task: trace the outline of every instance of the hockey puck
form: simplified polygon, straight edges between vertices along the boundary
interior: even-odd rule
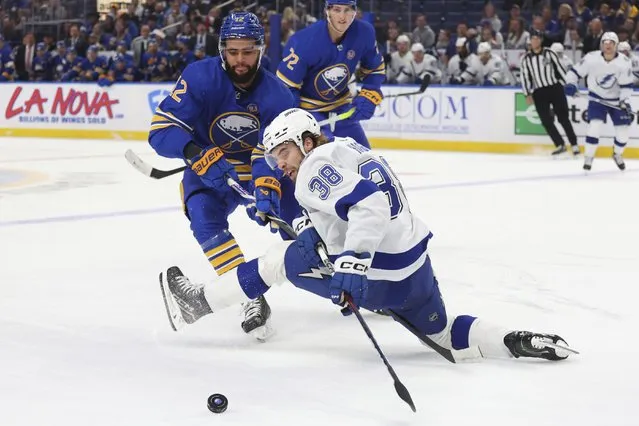
[[[220,394],[213,394],[208,397],[207,406],[210,411],[214,413],[221,413],[227,410],[228,404],[228,399],[224,395]]]

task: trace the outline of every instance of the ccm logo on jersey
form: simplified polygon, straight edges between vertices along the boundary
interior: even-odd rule
[[[370,267],[366,265],[366,264],[353,262],[351,261],[342,261],[339,265],[339,269],[342,270],[347,270],[351,269],[357,272],[362,273],[366,273]]]

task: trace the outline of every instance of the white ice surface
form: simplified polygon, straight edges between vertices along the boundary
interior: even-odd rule
[[[374,333],[419,407],[416,415],[396,396],[386,370],[354,317],[343,318],[330,302],[287,286],[268,292],[277,336],[263,345],[241,333],[239,307],[211,315],[180,333],[173,333],[167,321],[156,276],[174,264],[196,279],[208,279],[214,274],[197,245],[180,210],[178,176],[155,182],[134,171],[122,157],[125,150],[132,147],[148,161],[165,167],[180,166],[179,162],[160,159],[143,143],[12,139],[0,139],[0,177],[10,169],[43,173],[39,182],[0,190],[0,426],[66,425],[174,425],[385,425],[505,425],[637,425],[636,405],[639,401],[639,359],[637,298],[639,281],[639,162],[628,161],[628,171],[620,173],[609,158],[597,158],[590,176],[583,175],[580,161],[531,157],[390,151],[385,154],[402,178],[414,212],[424,219],[434,232],[431,255],[449,311],[474,314],[508,327],[557,332],[583,354],[560,363],[508,360],[450,365],[388,318],[366,315]],[[232,219],[232,230],[249,257],[257,255],[276,239],[237,211]],[[218,391],[230,398],[229,411],[218,416],[206,409],[207,396]]]

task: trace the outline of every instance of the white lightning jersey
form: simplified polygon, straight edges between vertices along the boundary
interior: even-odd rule
[[[568,71],[574,66],[572,59],[571,59],[565,54],[563,54],[559,55],[558,53],[559,60],[562,66]]]
[[[477,55],[470,53],[463,61],[457,53],[450,60],[448,64],[448,74],[450,78],[457,77],[463,79],[463,84],[472,85],[477,85],[484,82],[480,79],[481,63]],[[465,64],[462,67],[462,61]]]
[[[406,69],[405,67],[403,71],[397,78],[397,82],[400,84],[412,84],[418,78],[423,80],[426,74],[431,74],[431,83],[439,83],[441,80],[442,73],[438,66],[438,60],[433,56],[425,53],[423,60],[419,63],[413,58]]]
[[[605,60],[601,51],[594,51],[589,53],[567,73],[566,79],[567,83],[576,85],[580,78],[586,78],[588,88],[589,92],[589,96],[614,103],[625,100],[629,100],[632,93],[633,76],[631,66],[631,60],[622,54],[617,54],[615,58],[610,61]]]
[[[491,54],[490,59],[484,64],[480,59],[480,82],[482,83],[487,80],[489,80],[495,85],[504,85],[508,84],[508,79],[506,71],[506,66],[505,61],[495,54]]]
[[[337,138],[332,142],[315,148],[302,162],[296,180],[295,197],[307,212],[315,228],[325,243],[330,255],[338,255],[346,251],[367,252],[373,256],[372,264],[367,275],[369,279],[399,281],[411,275],[425,262],[427,244],[432,234],[424,223],[412,214],[400,182],[385,160],[350,138]]]
[[[633,83],[635,86],[639,85],[639,58],[635,53],[631,52],[629,58],[631,62],[631,67],[633,75]]]

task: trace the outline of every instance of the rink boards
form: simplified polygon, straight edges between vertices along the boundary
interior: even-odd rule
[[[424,94],[384,99],[371,120],[362,123],[374,146],[379,148],[504,153],[535,153],[551,150],[552,144],[541,124],[533,106],[527,106],[519,88],[497,88],[432,86]],[[106,88],[91,84],[68,83],[30,84],[7,83],[2,85],[0,97],[0,136],[138,140],[146,140],[153,112],[161,100],[170,94],[173,85],[161,84],[119,84]],[[586,132],[587,95],[575,99],[569,98],[570,118],[582,145]],[[631,138],[625,157],[639,159],[639,148],[634,147],[639,139],[639,116],[630,131]],[[598,155],[609,155],[615,131],[610,123],[605,124],[600,144],[606,148],[599,150]],[[384,86],[384,94],[390,94],[414,91],[414,86]],[[639,109],[639,93],[632,98],[634,110]],[[235,137],[242,138],[241,129],[236,129]]]

